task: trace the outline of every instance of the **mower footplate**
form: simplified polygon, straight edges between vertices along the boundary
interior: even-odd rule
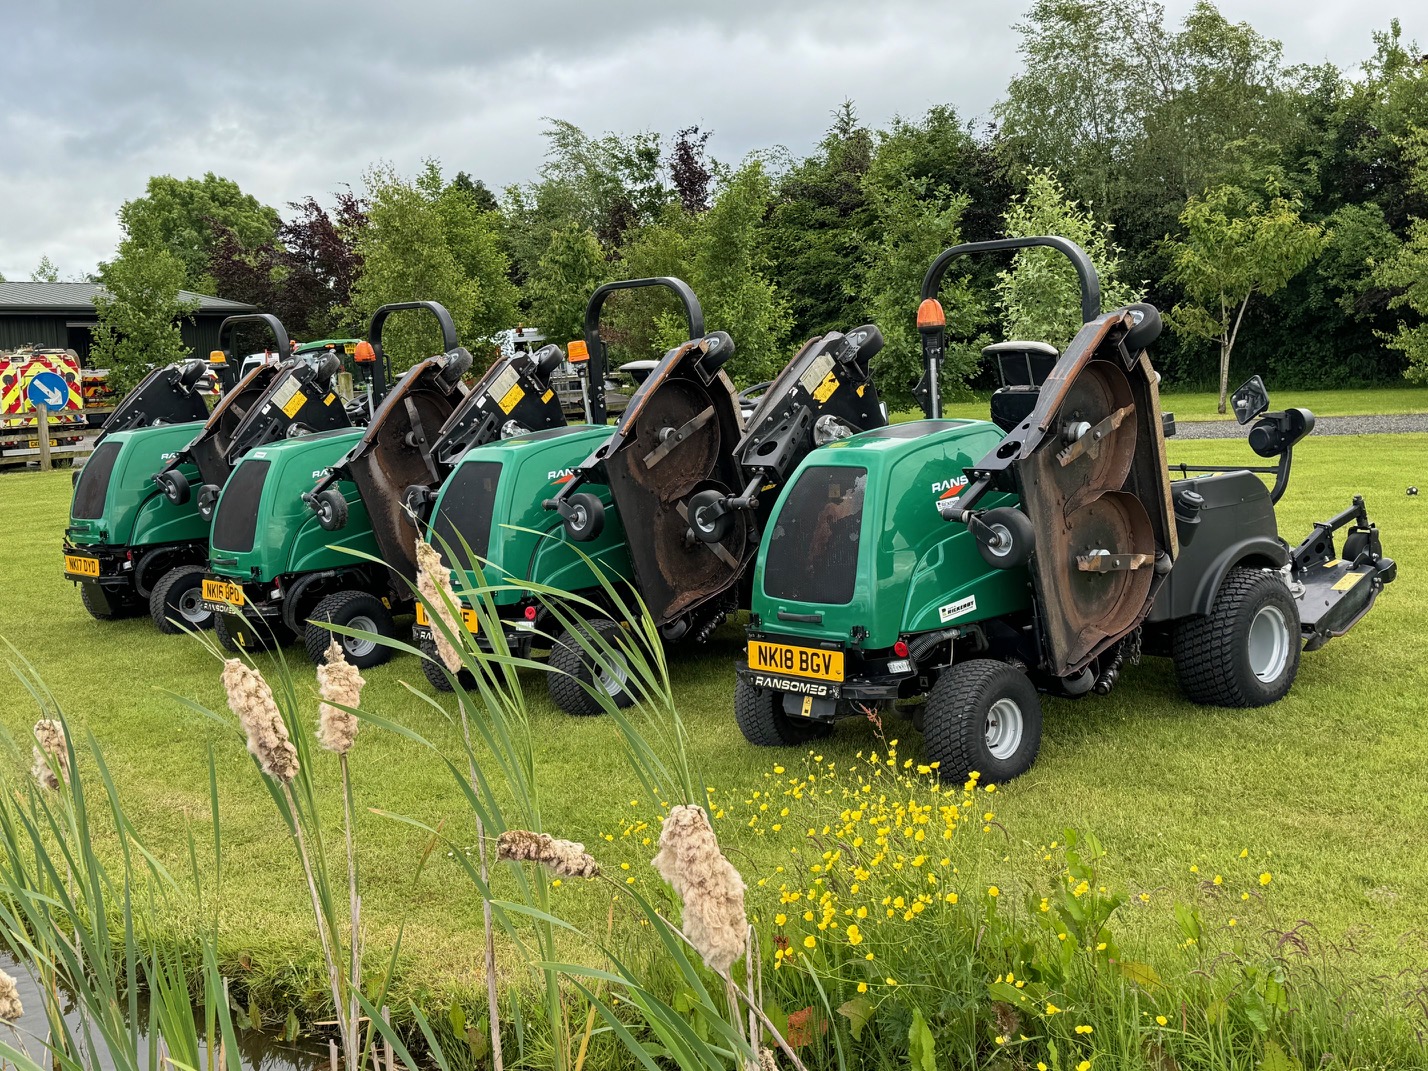
[[[1319,649],[1331,639],[1346,634],[1370,611],[1384,586],[1396,578],[1396,562],[1390,558],[1381,558],[1378,562],[1359,565],[1340,559],[1330,561],[1316,568],[1306,570],[1298,577],[1304,588],[1298,599],[1302,632],[1306,641],[1304,651],[1311,652]]]

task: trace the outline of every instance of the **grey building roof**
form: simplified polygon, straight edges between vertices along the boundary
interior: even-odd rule
[[[0,282],[0,315],[20,313],[94,313],[93,298],[104,289],[99,284],[70,282]],[[255,311],[255,306],[235,301],[180,290],[179,297],[184,301],[199,301],[198,312],[233,314]]]

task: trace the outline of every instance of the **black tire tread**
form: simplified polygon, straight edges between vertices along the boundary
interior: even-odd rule
[[[303,629],[304,646],[308,657],[314,665],[322,665],[325,660],[325,653],[335,634],[316,622],[331,617],[341,624],[347,623],[342,614],[355,604],[370,603],[367,612],[378,626],[377,631],[388,636],[395,636],[395,628],[390,613],[380,599],[368,592],[360,590],[345,590],[330,594],[321,599],[305,617],[308,620]],[[360,668],[368,668],[385,663],[391,658],[392,649],[379,644],[370,656],[354,662]]]
[[[1023,710],[1023,717],[1035,720],[1035,745],[1021,772],[1032,765],[1039,751],[1040,733],[1040,704],[1034,687],[1021,671],[1006,663],[987,658],[979,658],[953,665],[939,676],[928,696],[924,717],[924,742],[927,759],[938,764],[939,777],[948,782],[962,782],[975,770],[990,782],[997,779],[983,767],[984,724],[983,697],[987,690],[997,688],[1005,691],[1007,680],[1019,679],[1035,704],[1034,710]]]
[[[735,685],[734,703],[736,722],[747,741],[757,746],[770,747],[791,747],[826,738],[832,734],[834,727],[830,723],[800,720],[789,717],[778,708],[780,695],[768,689],[760,689],[740,678]]]
[[[185,631],[170,619],[169,606],[169,594],[177,583],[194,575],[202,575],[207,572],[202,566],[176,566],[164,574],[152,590],[149,603],[150,616],[156,629],[161,633],[173,635]],[[201,628],[207,628],[212,626],[214,614],[210,614],[208,624],[197,626]]]
[[[586,662],[586,653],[579,641],[567,630],[560,633],[552,645],[548,662],[552,670],[547,673],[548,693],[553,703],[562,711],[573,716],[586,717],[603,714],[605,707],[586,689],[586,684],[594,684],[594,679]],[[582,630],[603,632],[618,631],[619,626],[609,620],[594,620],[579,626]],[[629,707],[634,699],[628,691],[623,691],[613,699],[618,707]]]
[[[453,691],[452,683],[446,674],[445,667],[437,650],[435,643],[431,638],[421,640],[420,647],[424,657],[421,660],[423,671],[428,681],[437,692],[448,693]],[[458,677],[466,671],[459,672]]]
[[[233,633],[229,629],[228,622],[231,615],[225,614],[215,615],[214,626],[215,637],[222,648],[234,654],[241,654],[247,649],[238,644]]]
[[[1236,567],[1229,571],[1216,593],[1210,614],[1182,620],[1174,630],[1173,659],[1180,688],[1189,700],[1198,704],[1238,708],[1258,706],[1282,698],[1293,684],[1301,649],[1298,643],[1291,642],[1289,670],[1283,687],[1269,699],[1249,694],[1236,674],[1239,635],[1234,625],[1244,606],[1270,585],[1280,588],[1292,606],[1293,597],[1276,576],[1256,568]]]

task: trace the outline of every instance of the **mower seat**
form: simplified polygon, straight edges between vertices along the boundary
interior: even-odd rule
[[[1058,361],[1058,350],[1048,344],[1034,341],[1008,341],[984,347],[982,355],[996,358],[1001,387],[993,393],[991,401],[991,420],[1004,431],[1008,432],[1023,423],[1036,406],[1040,388]]]

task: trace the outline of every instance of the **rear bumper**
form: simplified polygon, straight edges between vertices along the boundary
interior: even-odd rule
[[[73,544],[67,539],[63,542],[62,563],[65,579],[79,583],[84,583],[111,590],[133,589],[134,585],[134,571],[128,548],[105,545],[93,545]],[[98,563],[98,575],[81,574],[70,570],[64,559],[75,557],[93,560]]]

